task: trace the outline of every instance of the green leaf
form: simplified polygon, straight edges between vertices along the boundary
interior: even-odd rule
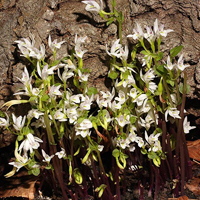
[[[148,52],[150,51],[142,50],[140,53],[144,55],[150,55],[152,53]]]
[[[176,46],[178,47],[174,47],[174,48],[170,50],[170,57],[172,58],[178,55],[178,53],[182,50],[183,46]]]
[[[98,93],[97,89],[95,87],[92,87],[88,88],[88,89],[87,93],[90,97],[93,93],[94,95]]]
[[[159,65],[159,67],[158,65],[156,69],[155,67],[155,71],[157,75],[161,76],[165,76],[168,72],[166,68],[165,69],[164,65]]]
[[[153,162],[158,168],[160,166],[161,162],[159,157],[158,157],[154,159],[153,158]]]
[[[158,61],[162,59],[163,57],[163,52],[159,52],[156,57],[155,60]]]
[[[18,135],[17,140],[19,141],[23,140],[24,136],[22,135]]]
[[[59,64],[61,62],[58,60],[53,61],[50,65],[51,66],[55,66]]]
[[[118,149],[114,149],[112,153],[113,157],[118,158],[120,154],[119,150]]]
[[[49,100],[49,96],[46,94],[42,96],[41,101],[47,102]]]
[[[147,154],[147,150],[143,148],[142,147],[141,152],[143,155]]]
[[[136,122],[137,118],[136,116],[131,116],[130,119],[131,124],[134,124]]]
[[[34,168],[31,170],[31,171],[34,176],[38,176],[40,173],[40,168],[38,167]]]
[[[154,159],[158,157],[156,153],[154,152],[149,152],[148,155],[149,160],[150,159]]]
[[[112,17],[110,18],[109,18],[106,24],[108,27],[114,20],[114,18]]]
[[[4,118],[5,116],[4,111],[3,113],[0,109],[0,117]]]
[[[173,83],[175,82],[169,79],[167,79],[166,82],[172,86],[173,88],[175,84]]]
[[[179,89],[180,93],[184,94],[183,93],[183,83],[180,83],[179,85]],[[187,84],[186,89],[186,93],[187,95],[190,91],[190,86],[191,85]]]
[[[114,8],[116,5],[116,0],[111,0],[111,4]]]
[[[108,77],[112,79],[116,79],[118,77],[118,73],[115,71],[113,71],[109,73]]]
[[[78,168],[75,168],[74,171],[73,176],[74,174],[75,182],[78,184],[82,184],[83,179],[81,174]]]

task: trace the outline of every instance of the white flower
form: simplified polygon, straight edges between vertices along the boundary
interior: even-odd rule
[[[117,142],[117,146],[122,147],[120,148],[125,149],[127,147],[129,147],[129,140],[128,139],[124,139],[120,138]]]
[[[58,77],[62,80],[60,81],[66,82],[67,80],[68,79],[72,77],[73,75],[74,77],[74,74],[71,70],[67,71],[69,70],[64,70],[61,76],[60,71],[58,67]]]
[[[42,72],[40,68],[39,62],[37,62],[37,71],[39,76],[44,80],[48,77],[48,75],[54,74],[54,70],[55,70],[57,66],[54,66],[49,69],[48,70],[48,65],[43,66]]]
[[[123,48],[120,48],[120,59],[125,60],[127,60],[129,51],[127,44],[125,47],[125,51]]]
[[[40,116],[45,114],[37,109],[33,109],[29,111],[27,116],[28,120],[29,118],[33,118],[33,117],[37,119],[39,119]]]
[[[57,42],[57,39],[55,39],[52,43],[51,37],[49,34],[48,43],[48,44],[50,48],[54,53],[56,49],[60,49],[62,44],[66,42],[65,41]]]
[[[138,40],[143,39],[144,34],[142,29],[140,25],[137,23],[136,22],[137,28],[133,29],[133,33],[135,33],[133,35],[129,35],[126,37],[131,37],[135,40],[140,39]]]
[[[180,111],[178,110],[176,109],[178,108],[172,108],[170,107],[166,110],[165,115],[165,120],[167,123],[168,119],[167,120],[168,113],[171,117],[176,118],[180,118],[178,119],[182,118],[179,116]]]
[[[90,129],[86,129],[84,130],[78,130],[76,131],[76,135],[80,135],[84,138],[88,135],[89,137],[91,133],[92,132],[88,130]]]
[[[147,102],[148,98],[146,94],[141,94],[134,100],[132,101],[135,102],[136,102],[138,106],[142,106],[141,105],[145,106]]]
[[[129,122],[130,116],[128,115],[127,114],[126,119],[124,115],[122,115],[119,117],[114,118],[116,119],[119,125],[119,126],[123,127],[127,124],[130,124],[130,120]]]
[[[100,6],[96,1],[92,0],[88,0],[86,1],[82,1],[82,3],[86,4],[85,10],[86,9],[88,11],[95,11],[99,13],[102,9],[103,5],[103,4],[102,0],[100,0]]]
[[[30,51],[29,56],[37,59],[38,60],[44,60],[45,56],[45,48],[44,44],[41,44],[40,46],[40,50],[36,49],[38,48],[33,48],[29,49]]]
[[[42,148],[42,154],[44,158],[42,161],[45,162],[49,163],[54,156],[55,155],[48,156],[50,155],[46,154],[46,153]]]
[[[56,153],[55,155],[57,155],[59,159],[64,158],[62,157],[66,157],[66,153],[64,148],[61,148],[61,151]]]
[[[136,138],[136,142],[140,148],[144,146],[144,141],[141,137],[137,136]]]
[[[162,23],[158,28],[158,20],[156,19],[154,23],[154,31],[155,35],[160,36],[160,35],[166,37],[168,33],[173,32],[173,30],[171,29],[164,30],[164,26]]]
[[[84,54],[87,50],[81,50],[81,44],[84,43],[87,38],[87,36],[83,37],[81,37],[77,38],[77,33],[75,36],[75,55],[80,58],[82,58]]]
[[[138,93],[137,89],[135,88],[133,88],[129,91],[131,92],[127,94],[134,99],[137,97]]]
[[[22,119],[22,116],[16,117],[12,112],[13,124],[13,128],[14,126],[15,130],[20,131],[23,127],[25,123],[26,117],[25,115]]]
[[[25,154],[30,150],[30,153],[34,152],[33,151],[33,149],[38,149],[40,145],[39,142],[42,143],[43,141],[39,138],[34,136],[30,133],[26,136],[27,138],[20,144],[19,148],[19,152],[22,148],[23,149]]]
[[[77,129],[82,130],[84,130],[89,129],[93,127],[92,123],[89,119],[85,119],[78,125]]]
[[[9,125],[9,118],[7,114],[8,113],[5,113],[7,118],[8,119],[2,118],[0,118],[0,127],[8,127]]]
[[[140,76],[142,80],[146,83],[148,83],[154,79],[156,77],[154,73],[155,73],[153,69],[151,69],[147,71],[143,76],[142,71],[141,69],[140,72]]]
[[[102,145],[98,145],[98,149],[101,153],[103,150],[104,146]]]
[[[174,63],[173,65],[170,59],[170,56],[168,56],[167,60],[167,64],[163,66],[167,69],[171,71],[174,67],[175,65]]]
[[[59,122],[67,121],[67,119],[66,115],[62,112],[60,111],[63,109],[60,109],[56,111],[54,115],[54,117],[55,119],[61,121]]]
[[[116,100],[121,104],[123,104],[126,100],[125,93],[121,90],[118,92],[119,96],[120,97],[115,97],[115,101]]]
[[[28,71],[26,67],[24,67],[24,72],[22,74],[22,78],[21,79],[17,77],[18,81],[19,79],[27,88],[31,83],[32,77],[29,77],[29,75]]]
[[[62,94],[59,90],[61,86],[62,85],[56,86],[52,85],[50,88],[48,95],[52,98],[56,96],[62,96]]]
[[[155,40],[155,36],[152,29],[150,28],[152,27],[146,26],[147,33],[144,33],[144,36],[150,43],[154,41]]]
[[[82,74],[80,70],[78,70],[79,80],[80,82],[84,82],[88,81],[89,74]]]
[[[190,126],[190,123],[191,122],[187,121],[187,115],[184,119],[183,124],[184,133],[187,134],[189,133],[189,131],[196,128],[196,126]]]
[[[27,156],[25,155],[22,157],[21,157],[20,161],[17,160],[13,162],[10,162],[9,165],[13,165],[13,167],[17,168],[16,171],[17,173],[19,170],[19,169],[26,165],[26,164],[28,160]]]
[[[190,66],[191,65],[186,65],[182,64],[184,63],[183,57],[183,53],[179,58],[178,60],[177,67],[180,71],[183,71],[185,68]]]
[[[152,149],[153,152],[161,151],[162,149],[162,148],[159,141],[155,141],[155,142]]]
[[[113,57],[114,56],[118,58],[122,55],[121,54],[120,49],[122,45],[120,43],[119,45],[120,39],[119,39],[117,40],[113,43],[113,44],[111,48],[111,50],[112,51],[108,52],[108,48],[106,44],[106,51],[109,56]]]

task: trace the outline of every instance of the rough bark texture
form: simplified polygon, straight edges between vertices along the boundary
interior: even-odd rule
[[[83,36],[87,34],[88,38],[85,45],[88,50],[88,52],[84,58],[85,60],[84,65],[91,69],[90,84],[97,87],[100,90],[105,90],[105,77],[108,71],[106,64],[106,60],[107,56],[105,50],[105,44],[111,44],[113,40],[117,38],[117,27],[113,24],[106,28],[104,21],[95,13],[88,13],[85,9],[85,5],[78,0],[1,0],[0,3],[0,91],[0,106],[11,96],[13,88],[13,83],[19,81],[15,78],[20,75],[23,69],[23,60],[19,55],[14,41],[23,37],[28,37],[30,33],[34,34],[38,47],[41,42],[47,44],[48,35],[51,34],[53,40],[57,38],[59,41],[63,40],[67,41],[60,50],[58,56],[66,55],[68,51],[73,47],[75,34]],[[198,101],[200,97],[200,39],[200,0],[194,0],[117,0],[118,8],[123,11],[125,18],[125,22],[123,26],[123,42],[126,43],[126,35],[131,34],[136,22],[140,23],[142,26],[147,24],[152,25],[156,18],[168,28],[175,30],[165,40],[161,48],[166,51],[178,45],[184,45],[183,51],[186,62],[192,65],[187,69],[188,75],[188,82],[191,87],[188,97],[187,109],[189,113],[193,115],[197,124],[200,124],[200,105]],[[110,4],[110,0],[104,1],[105,10],[109,10]],[[51,52],[47,49],[47,54]]]

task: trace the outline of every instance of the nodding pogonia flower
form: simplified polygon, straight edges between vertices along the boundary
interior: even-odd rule
[[[74,74],[72,70],[67,71],[69,70],[64,70],[61,76],[60,71],[58,67],[58,76],[62,82],[63,80],[64,84],[67,80],[73,76],[74,76]]]
[[[18,80],[21,81],[27,88],[31,83],[32,79],[32,75],[30,78],[29,75],[28,71],[26,67],[24,67],[24,72],[22,74],[22,78],[21,79],[17,77]]]
[[[136,102],[138,106],[142,106],[141,105],[145,106],[147,102],[148,98],[146,94],[140,94],[137,98],[132,101],[135,102]]]
[[[144,146],[145,143],[144,142],[143,138],[138,136],[137,136],[135,141],[138,145],[140,148]]]
[[[130,124],[130,116],[128,115],[125,117],[124,115],[120,115],[120,116],[115,118],[118,123],[120,127],[124,127],[126,124]]]
[[[67,116],[62,112],[60,111],[63,109],[60,109],[56,111],[54,115],[54,118],[57,120],[61,122],[66,121],[67,121]]]
[[[120,39],[119,39],[115,41],[112,46],[110,51],[109,53],[108,48],[106,44],[106,51],[109,56],[113,57],[114,56],[118,58],[120,58],[121,54],[120,50],[122,46],[119,42],[120,42]]]
[[[61,86],[61,85],[58,86],[52,85],[50,88],[48,95],[51,97],[49,98],[52,98],[56,96],[62,96],[62,94],[59,90]]]
[[[103,150],[104,146],[102,145],[98,145],[98,149],[101,153]]]
[[[103,4],[102,0],[100,0],[100,6],[96,1],[92,0],[88,0],[86,1],[82,1],[82,3],[86,4],[85,10],[90,11],[94,11],[99,13],[102,9],[103,8]]]
[[[128,47],[126,44],[125,48],[124,50],[121,46],[120,51],[120,59],[123,60],[127,60],[128,59],[128,55],[129,51]]]
[[[130,143],[128,139],[127,138],[125,139],[119,138],[117,141],[117,146],[121,147],[122,149],[126,149],[126,147],[129,147],[129,143]]]
[[[177,66],[177,68],[181,71],[183,71],[185,68],[190,66],[191,65],[186,65],[182,64],[184,63],[183,57],[183,53],[179,58],[176,66]]]
[[[126,101],[126,97],[124,92],[121,90],[120,89],[118,93],[119,97],[115,97],[115,101],[116,100],[121,104],[122,104]]]
[[[40,50],[38,50],[38,49],[34,47],[34,48],[29,49],[30,51],[29,56],[37,59],[38,60],[44,60],[45,56],[45,48],[44,44],[41,44],[40,46]]]
[[[90,129],[87,129],[83,130],[77,130],[76,133],[77,136],[80,135],[84,138],[87,136],[90,136],[91,132],[91,131],[88,130]]]
[[[26,117],[25,115],[22,119],[22,116],[16,117],[12,112],[13,124],[13,128],[14,126],[15,130],[20,131],[24,126],[26,118]]]
[[[83,130],[89,129],[93,127],[92,122],[88,119],[84,119],[81,123],[77,125],[76,129]]]
[[[0,127],[8,127],[9,125],[9,118],[6,112],[5,114],[7,118],[8,119],[2,118],[0,118]]]
[[[80,82],[84,82],[88,81],[88,78],[90,74],[84,74],[80,72],[82,71],[78,70],[79,80]]]
[[[121,107],[122,107],[120,102],[116,103],[116,101],[113,101],[111,104],[111,108],[113,111],[121,109]]]
[[[90,99],[88,96],[85,96],[85,101],[80,104],[80,107],[81,111],[86,110],[90,110],[91,105],[93,100],[93,94]]]
[[[134,30],[133,28],[133,33],[135,34],[131,35],[131,34],[126,37],[131,37],[135,40],[139,39],[139,40],[143,39],[144,35],[143,31],[141,27],[138,23],[136,23],[137,26]]]
[[[20,39],[22,40],[17,40],[14,42],[18,43],[18,47],[20,50],[22,54],[19,55],[27,58],[31,56],[29,55],[32,48],[33,50],[35,43],[34,37],[31,33],[30,37],[31,39],[31,43],[28,39],[24,38]]]
[[[50,155],[46,154],[46,153],[42,148],[42,154],[44,158],[42,161],[45,162],[49,163],[54,156],[55,155],[48,156]]]
[[[166,37],[168,33],[173,32],[173,30],[171,29],[164,30],[164,26],[162,23],[159,27],[158,24],[158,19],[156,19],[154,23],[154,31],[155,35],[159,36],[163,36]]]
[[[190,126],[190,123],[191,122],[187,121],[187,115],[184,119],[183,124],[184,133],[187,134],[189,133],[189,131],[196,128],[196,126]]]
[[[32,135],[34,134],[28,133],[26,136],[26,138],[20,145],[18,150],[21,151],[19,150],[23,149],[25,154],[30,150],[30,153],[33,153],[33,149],[38,149],[40,145],[39,143],[40,143],[44,142],[39,138]]]
[[[179,115],[180,111],[178,110],[176,109],[178,108],[174,108],[168,107],[168,108],[165,113],[165,120],[167,123],[168,119],[167,120],[168,115],[169,115],[174,118],[178,118],[181,119],[181,117]]]
[[[172,64],[170,57],[169,55],[167,58],[167,64],[164,65],[165,68],[171,71],[174,67],[175,65],[176,64]]]
[[[76,33],[75,38],[75,56],[80,57],[78,58],[82,58],[85,52],[87,52],[87,50],[81,50],[81,44],[84,43],[87,38],[87,36],[83,37],[80,37],[78,38]]]
[[[151,81],[156,77],[155,74],[154,70],[152,69],[148,70],[144,75],[142,74],[142,70],[140,70],[140,76],[142,80],[146,83],[150,82]]]
[[[40,116],[45,114],[37,109],[31,109],[33,110],[29,110],[27,117],[29,119],[30,118],[34,118],[39,119]]]
[[[43,67],[42,72],[41,69],[39,62],[37,62],[37,71],[39,76],[44,80],[48,77],[48,75],[54,74],[54,70],[58,67],[56,66],[54,66],[48,69],[48,64],[44,66]]]
[[[153,82],[149,82],[147,85],[147,87],[154,95],[154,93],[157,89],[158,88],[157,84]]]
[[[150,129],[152,123],[154,123],[154,121],[153,116],[148,115],[144,118],[146,119],[144,119],[140,117],[138,121],[138,124],[143,127],[145,127],[147,131]]]
[[[128,95],[134,99],[136,98],[139,92],[138,91],[136,88],[132,88],[128,94]]]
[[[147,26],[146,27],[147,33],[144,33],[144,37],[151,43],[155,40],[155,36],[153,31],[151,27]]]
[[[66,157],[66,153],[64,148],[61,147],[61,151],[56,153],[55,155],[57,155],[59,159]]]
[[[21,158],[19,161],[17,160],[13,162],[7,163],[10,165],[14,165],[12,166],[16,168],[16,172],[18,172],[20,169],[21,168],[26,165],[28,161],[28,157],[25,155],[22,157]]]
[[[55,39],[52,43],[51,37],[49,34],[48,43],[48,44],[50,48],[54,53],[56,49],[60,49],[62,44],[66,42],[65,41],[57,42],[57,39]]]

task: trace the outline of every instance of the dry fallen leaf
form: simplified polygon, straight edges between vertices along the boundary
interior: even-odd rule
[[[1,179],[0,192],[0,200],[1,198],[14,197],[20,197],[27,198],[30,200],[34,199],[35,191],[35,184],[37,180],[37,177],[35,177],[28,175],[26,171],[21,171],[14,176],[8,179],[4,178]]]
[[[177,198],[168,198],[168,200],[197,200],[195,199],[190,199],[186,196],[185,195]]]
[[[199,140],[191,141],[187,141],[187,145],[190,158],[191,158],[200,162],[200,138]]]

